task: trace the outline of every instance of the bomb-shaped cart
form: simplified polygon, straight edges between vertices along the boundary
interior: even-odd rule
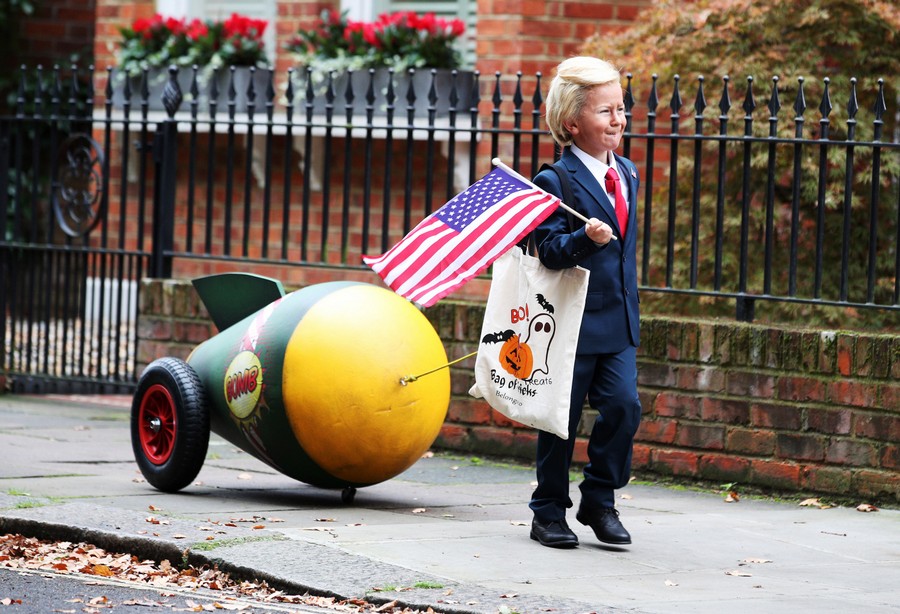
[[[414,305],[385,288],[358,282],[327,282],[286,294],[278,281],[250,274],[229,273],[196,279],[193,284],[220,333],[196,347],[185,361],[170,357],[155,360],[142,372],[132,405],[131,434],[136,461],[148,482],[161,491],[174,492],[192,484],[204,463],[211,431],[287,476],[317,487],[342,489],[344,502],[352,502],[356,489],[393,478],[416,462],[435,440],[446,415],[450,392],[449,372],[438,369],[422,380],[409,375],[431,371],[447,363],[446,351],[432,325]]]

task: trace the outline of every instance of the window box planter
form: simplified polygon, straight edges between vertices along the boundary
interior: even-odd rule
[[[406,119],[410,105],[409,94],[411,86],[414,97],[413,106],[415,118],[427,118],[431,105],[431,89],[433,84],[436,97],[434,103],[435,117],[446,117],[452,105],[458,116],[469,111],[475,86],[475,76],[473,71],[445,69],[419,69],[412,73],[392,73],[384,67],[332,74],[331,86],[334,96],[331,102],[334,118],[342,118],[346,115],[348,82],[352,96],[352,115],[365,117],[370,103],[368,97],[371,83],[373,96],[372,107],[374,116],[382,117],[387,115],[389,103],[388,94],[390,80],[393,76],[393,117],[399,119]],[[315,115],[325,115],[328,102],[328,78],[313,85],[313,111]],[[305,71],[301,68],[299,81],[295,85],[298,93],[295,99],[296,109],[302,116],[306,109],[307,95]],[[451,95],[455,88],[456,95],[455,104],[451,104]]]
[[[264,109],[269,77],[269,71],[265,69],[254,69],[244,66],[234,67],[233,73],[235,93],[234,99],[236,112],[243,113],[248,109],[248,88],[252,78],[255,94],[255,110]],[[208,113],[210,108],[211,78],[215,76],[217,92],[216,102],[217,113],[227,113],[229,108],[232,71],[230,67],[224,67],[215,72],[198,70],[197,77],[199,113]],[[167,69],[155,68],[147,71],[148,92],[147,99],[148,111],[166,111],[162,95],[169,76]],[[182,93],[182,101],[177,111],[190,111],[193,98],[191,91],[194,74],[192,69],[180,69],[176,77]],[[129,82],[130,86],[130,101],[132,112],[141,110],[143,101],[142,86],[142,77],[131,77]],[[125,79],[115,79],[113,86],[113,107],[118,110],[124,108],[125,100]]]

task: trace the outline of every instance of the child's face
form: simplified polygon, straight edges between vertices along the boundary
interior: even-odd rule
[[[625,129],[626,121],[622,87],[617,82],[593,87],[588,94],[587,100],[580,114],[569,126],[575,145],[587,153],[605,162],[609,159],[609,153],[618,147]]]

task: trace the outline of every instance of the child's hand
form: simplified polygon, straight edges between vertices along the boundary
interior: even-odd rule
[[[605,223],[595,218],[591,218],[585,225],[585,232],[590,239],[599,245],[605,245],[612,240],[617,240],[613,233],[612,227]]]

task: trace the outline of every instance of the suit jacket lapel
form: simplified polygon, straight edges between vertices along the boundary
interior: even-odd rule
[[[617,228],[614,205],[608,197],[603,186],[599,184],[591,172],[567,147],[562,156],[562,162],[570,172],[572,180],[582,187],[584,191],[591,196],[597,207],[590,207],[588,202],[581,204],[589,209],[580,212],[588,217],[596,217]]]

